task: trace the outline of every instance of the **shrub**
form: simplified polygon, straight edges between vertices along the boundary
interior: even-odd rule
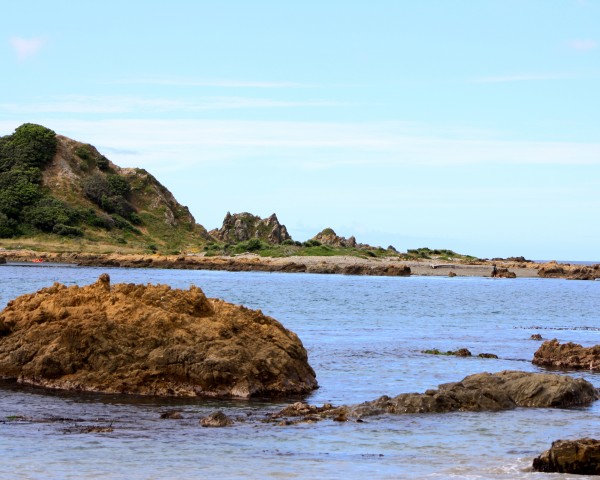
[[[317,247],[322,245],[320,241],[313,239],[312,239],[305,241],[302,245],[305,247]]]
[[[76,218],[77,214],[72,208],[60,201],[50,197],[47,197],[42,199],[34,205],[26,209],[23,214],[23,221],[40,230],[47,232],[52,232],[54,228],[57,224],[61,224],[65,225],[73,222]]]
[[[101,207],[103,197],[107,197],[110,196],[110,187],[107,180],[104,175],[99,174],[95,174],[86,178],[83,183],[83,187],[84,195],[89,199]]]
[[[100,206],[108,213],[115,213],[120,216],[124,218],[128,218],[136,211],[131,204],[121,196],[116,195],[108,197],[106,196],[102,197],[101,204]]]
[[[121,196],[127,198],[130,192],[130,186],[126,180],[122,176],[115,174],[110,174],[106,176],[111,196]]]
[[[99,169],[105,171],[109,169],[109,160],[103,155],[99,155],[101,156],[96,159],[96,164]]]
[[[84,145],[77,147],[74,151],[75,154],[83,160],[88,160],[92,158],[92,153],[89,147]]]
[[[38,183],[41,176],[39,169],[33,167],[32,169],[20,170],[16,169],[0,174],[0,212],[12,218],[17,218],[25,207],[35,203],[41,196]]]
[[[52,233],[62,236],[75,237],[79,237],[83,236],[83,231],[79,228],[66,225],[62,224],[55,224],[52,230]]]
[[[252,239],[251,239],[246,242],[242,242],[239,246],[244,246],[245,250],[250,252],[257,251],[262,249],[263,245],[260,239],[254,238]]]
[[[114,219],[110,216],[104,214],[100,215],[93,214],[88,217],[86,221],[88,225],[110,230],[116,226]]]
[[[115,227],[117,228],[137,234],[141,234],[140,230],[139,230],[133,226],[124,218],[116,214],[111,216],[111,217],[114,222]]]
[[[0,238],[10,238],[16,236],[18,233],[17,226],[17,222],[14,220],[9,218],[4,214],[0,212]]]

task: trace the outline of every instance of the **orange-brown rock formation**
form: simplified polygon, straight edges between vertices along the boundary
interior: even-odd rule
[[[558,440],[552,443],[551,448],[533,460],[533,470],[541,472],[550,472],[567,473],[585,475],[600,475],[600,440],[588,438],[582,438],[574,440]]]
[[[305,393],[317,388],[315,374],[307,360],[307,353],[298,337],[275,320],[256,311],[206,297],[200,288],[192,286],[189,290],[180,290],[161,285],[110,284],[108,274],[103,274],[94,285],[69,287],[56,283],[35,293],[21,296],[10,302],[0,314],[0,377],[18,380],[23,383],[61,389],[164,396],[247,397]]]
[[[584,265],[564,264],[553,261],[553,262],[542,264],[538,270],[538,274],[540,277],[551,278],[564,278],[576,280],[594,280],[600,278],[600,264],[590,265],[592,266]]]
[[[576,369],[583,369],[595,371],[600,371],[600,345],[590,347],[586,347],[570,342],[561,345],[556,339],[548,341],[544,342],[535,353],[532,362],[537,365],[557,368]]]

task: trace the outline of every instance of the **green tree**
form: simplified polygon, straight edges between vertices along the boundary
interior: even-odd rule
[[[43,126],[29,123],[26,123],[17,128],[13,134],[8,137],[4,137],[0,145],[0,171],[6,171],[14,167],[26,168],[29,167],[41,167],[50,162],[54,156],[56,152],[57,141],[55,132]]]

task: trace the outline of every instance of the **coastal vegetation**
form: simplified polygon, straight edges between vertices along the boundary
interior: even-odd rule
[[[196,223],[187,208],[178,204],[172,194],[151,175],[143,169],[123,169],[112,163],[92,146],[63,137],[42,125],[24,124],[17,128],[14,133],[0,138],[0,238],[4,247],[25,246],[42,250],[66,251],[113,251],[117,248],[124,252],[152,252],[175,253],[194,245],[201,245],[208,237],[204,228]]]
[[[39,251],[111,253],[154,253],[165,254],[196,253],[208,256],[232,256],[250,253],[265,257],[314,256],[320,257],[349,256],[364,258],[396,258],[402,260],[432,260],[464,262],[477,261],[475,257],[444,249],[416,248],[400,253],[392,245],[385,248],[358,243],[354,237],[339,237],[332,228],[325,228],[312,238],[302,242],[292,239],[285,226],[280,223],[274,214],[264,219],[247,212],[226,215],[222,227],[209,232],[195,220],[187,208],[179,204],[171,192],[146,170],[138,168],[122,168],[113,163],[93,146],[64,137],[43,126],[27,123],[17,128],[14,133],[0,138],[0,247],[13,249],[21,247]]]

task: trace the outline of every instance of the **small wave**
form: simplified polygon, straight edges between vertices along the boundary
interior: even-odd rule
[[[522,327],[518,326],[514,329],[535,330],[545,330],[552,331],[550,330],[567,331],[600,331],[600,327],[582,326],[547,327],[543,326],[536,326]]]

